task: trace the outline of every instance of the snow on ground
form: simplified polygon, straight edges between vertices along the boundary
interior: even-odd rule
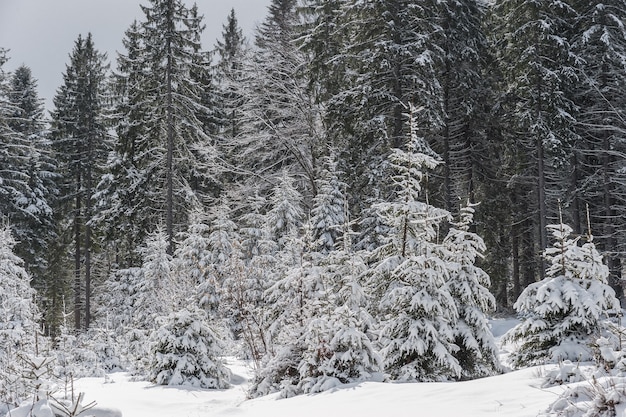
[[[451,383],[417,383],[407,384],[370,382],[350,385],[319,394],[300,396],[288,399],[278,399],[276,394],[252,400],[245,399],[248,381],[252,374],[251,369],[241,361],[229,357],[228,366],[233,373],[232,388],[225,390],[203,390],[191,388],[155,386],[146,382],[134,382],[124,373],[116,373],[108,376],[109,383],[103,378],[87,378],[76,381],[76,390],[86,392],[85,402],[96,401],[99,406],[120,409],[124,417],[189,417],[218,416],[257,417],[272,416],[325,417],[342,416],[377,417],[390,415],[395,417],[420,415],[436,415],[440,417],[476,417],[481,416],[534,417],[543,412],[564,391],[565,387],[541,388],[544,367],[530,368],[501,375],[472,381]],[[493,334],[498,338],[518,321],[510,319],[492,321]]]
[[[110,376],[113,383],[105,383],[104,378],[87,378],[76,381],[77,389],[86,392],[85,402],[97,401],[100,406],[120,409],[124,417],[189,417],[212,416],[270,416],[329,417],[342,415],[347,416],[413,416],[417,413],[429,412],[440,417],[454,416],[475,417],[480,416],[535,417],[552,403],[562,391],[562,387],[541,389],[540,368],[531,368],[494,377],[472,381],[452,383],[423,383],[403,384],[371,382],[351,385],[320,394],[300,396],[288,399],[279,399],[274,395],[246,401],[245,390],[250,372],[243,363],[230,359],[229,365],[235,377],[233,387],[226,390],[205,390],[156,386],[143,382],[130,382],[127,374],[117,373]]]

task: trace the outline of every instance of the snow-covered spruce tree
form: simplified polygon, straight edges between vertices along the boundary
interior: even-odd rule
[[[545,279],[530,285],[523,291],[514,306],[523,321],[505,335],[504,340],[517,343],[516,348],[509,358],[513,366],[519,367],[549,362],[554,363],[565,360],[578,361],[593,360],[594,354],[592,347],[601,336],[612,339],[608,324],[608,315],[617,312],[620,307],[614,291],[607,283],[608,269],[594,245],[592,236],[588,235],[587,242],[579,246],[580,237],[571,238],[572,228],[562,223],[547,226],[555,240],[553,247],[546,249],[544,255],[549,264]]]
[[[227,141],[237,137],[241,130],[242,117],[240,109],[243,99],[238,90],[238,84],[243,81],[242,73],[243,61],[248,53],[248,44],[238,23],[234,7],[228,15],[226,24],[222,26],[222,39],[216,42],[215,49],[219,57],[215,70],[216,85],[221,96],[222,108],[220,135]]]
[[[131,372],[143,377],[149,369],[148,354],[146,342],[151,333],[156,329],[156,317],[167,316],[172,312],[176,304],[177,292],[173,278],[174,267],[171,256],[167,253],[168,245],[168,239],[163,229],[159,229],[147,237],[146,245],[142,250],[143,266],[138,270],[128,270],[128,274],[124,274],[122,278],[129,279],[130,289],[133,293],[132,302],[132,320],[130,324],[130,328],[126,333],[128,347],[127,356]]]
[[[317,193],[313,201],[313,207],[311,211],[311,221],[313,228],[313,237],[316,242],[318,252],[326,253],[335,250],[341,236],[341,228],[344,223],[346,197],[345,196],[346,185],[340,181],[339,176],[342,174],[338,171],[335,153],[331,150],[331,155],[324,158],[324,165],[317,183]]]
[[[304,393],[323,391],[344,383],[358,382],[372,379],[382,371],[382,361],[371,340],[371,331],[375,326],[372,316],[367,311],[368,301],[359,279],[368,270],[361,253],[354,252],[351,247],[351,230],[347,220],[343,226],[343,248],[331,252],[320,261],[320,273],[323,280],[325,293],[323,297],[319,297],[314,316],[308,323],[304,338],[305,349],[298,368],[300,375],[299,390]]]
[[[217,305],[217,294],[213,277],[209,272],[211,264],[211,255],[208,238],[210,229],[207,217],[202,208],[196,207],[189,215],[189,224],[186,231],[178,234],[178,241],[173,260],[173,271],[178,285],[177,307],[184,307],[190,304],[190,300],[195,300],[195,305],[209,308]]]
[[[125,44],[128,53],[120,55],[118,62],[116,108],[118,140],[110,160],[111,174],[102,185],[102,191],[107,197],[102,222],[113,222],[115,237],[123,242],[128,238],[134,249],[141,244],[147,233],[160,223],[164,223],[169,241],[168,253],[173,254],[173,239],[187,221],[186,217],[192,204],[200,200],[202,204],[215,189],[212,180],[215,166],[213,162],[214,153],[209,134],[216,130],[214,110],[216,106],[210,71],[210,54],[202,50],[200,40],[204,26],[195,6],[188,7],[180,0],[150,0],[142,9],[145,19],[132,25],[128,32]]]
[[[519,259],[520,269],[512,271],[514,275],[521,274],[524,284],[535,282],[538,276],[543,278],[545,266],[540,255],[548,246],[546,224],[549,218],[557,218],[557,200],[562,198],[565,190],[572,187],[564,175],[569,158],[568,151],[578,136],[575,130],[578,104],[572,101],[573,87],[581,82],[577,75],[576,63],[579,59],[572,49],[569,37],[576,27],[577,14],[571,2],[564,2],[560,0],[503,0],[495,3],[492,8],[495,25],[493,34],[497,47],[497,60],[503,84],[501,97],[496,107],[502,110],[503,129],[505,152],[510,155],[505,166],[508,188],[512,190],[510,199],[513,210],[511,222],[524,230],[512,230],[514,236],[524,235],[522,243],[513,242],[513,256]]]
[[[453,327],[454,343],[460,348],[454,354],[462,369],[461,379],[472,379],[496,374],[500,369],[498,354],[493,335],[490,330],[487,315],[495,310],[495,298],[489,291],[490,281],[489,277],[485,271],[475,264],[481,258],[486,249],[484,242],[481,237],[469,230],[473,219],[476,204],[469,203],[460,209],[460,221],[453,224],[443,242],[447,250],[446,254],[449,274],[448,286],[455,303],[458,314],[458,320]]]
[[[23,266],[23,261],[13,253],[13,249],[16,244],[8,224],[0,226],[0,318],[0,375],[0,404],[6,404],[10,406],[16,406],[29,395],[34,393],[27,391],[27,383],[22,376],[23,360],[27,355],[36,353],[37,327],[38,311],[34,301],[34,291],[30,286],[30,277]]]
[[[303,198],[302,195],[295,186],[293,177],[285,170],[283,170],[274,189],[270,198],[270,208],[266,216],[266,228],[270,234],[270,238],[278,244],[278,250],[283,250],[286,244],[296,236],[304,217],[304,213],[301,206]]]
[[[223,351],[223,347],[217,334],[207,323],[207,317],[206,312],[194,307],[173,312],[169,315],[158,319],[160,327],[150,336],[150,380],[160,385],[179,385],[213,389],[221,389],[228,388],[230,379],[230,372],[219,358]]]
[[[458,378],[462,370],[454,354],[458,348],[454,343],[454,326],[458,318],[457,310],[447,282],[449,278],[449,266],[446,261],[446,248],[436,242],[439,224],[450,217],[449,212],[418,201],[424,170],[436,168],[438,161],[424,152],[428,152],[427,146],[418,133],[414,115],[417,110],[411,106],[410,123],[411,135],[405,149],[394,148],[389,157],[390,164],[394,172],[392,179],[396,192],[393,201],[380,203],[375,206],[384,222],[392,228],[387,242],[372,253],[373,267],[368,274],[368,285],[378,301],[378,312],[381,320],[380,339],[385,370],[393,379],[401,381],[438,381]]]
[[[623,261],[626,250],[626,218],[623,214],[626,203],[626,157],[626,140],[622,132],[626,125],[626,98],[619,87],[626,82],[625,60],[626,52],[626,1],[621,0],[574,1],[578,17],[577,24],[579,29],[572,39],[573,52],[579,57],[579,81],[575,85],[575,102],[584,104],[579,107],[577,130],[580,135],[579,139],[572,148],[570,176],[572,227],[577,232],[585,211],[585,201],[590,207],[592,228],[596,233],[595,243],[603,255],[610,272],[609,282],[621,299]]]
[[[96,187],[109,146],[107,129],[104,113],[107,69],[106,54],[100,53],[96,48],[92,37],[89,33],[84,39],[80,34],[75,42],[70,58],[70,62],[63,75],[64,83],[57,91],[53,101],[55,109],[52,113],[52,145],[59,164],[59,183],[60,195],[55,208],[62,217],[57,223],[63,228],[58,233],[72,234],[73,242],[66,244],[65,250],[72,252],[74,265],[65,267],[74,270],[73,297],[74,325],[76,329],[88,328],[91,320],[92,270],[92,257],[95,245],[92,220],[94,199]]]
[[[27,269],[33,280],[33,287],[40,293],[45,287],[46,255],[49,241],[56,238],[51,206],[53,197],[57,190],[55,182],[55,163],[52,158],[49,140],[45,134],[44,111],[43,100],[39,98],[37,91],[37,82],[33,77],[29,67],[22,65],[16,69],[11,78],[9,96],[15,110],[8,121],[9,127],[25,140],[27,156],[24,166],[14,168],[27,175],[30,192],[15,195],[17,205],[21,210],[17,212],[9,213],[15,237],[18,242],[14,252],[23,259]]]
[[[173,280],[173,268],[172,257],[167,253],[168,245],[168,238],[162,228],[150,235],[142,251],[143,263],[142,267],[143,277],[136,288],[135,313],[135,323],[137,328],[149,330],[154,329],[156,317],[170,314],[176,303],[176,295],[177,289]]]

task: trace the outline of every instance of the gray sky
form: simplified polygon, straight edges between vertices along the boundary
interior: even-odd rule
[[[79,34],[85,35],[91,31],[97,50],[107,53],[112,69],[115,65],[116,51],[123,51],[121,42],[125,31],[135,19],[144,20],[139,4],[147,4],[148,0],[0,0],[0,47],[10,49],[8,56],[10,60],[5,66],[5,70],[11,71],[23,64],[29,66],[38,82],[40,97],[46,100],[46,108],[52,109],[51,101],[56,89],[62,84],[62,76],[75,40]],[[231,8],[234,8],[240,26],[250,41],[254,28],[264,20],[270,0],[196,0],[199,10],[204,17],[205,29],[203,39],[204,50],[212,50],[217,39],[221,37],[222,29]],[[192,0],[185,0],[185,4],[193,4]]]

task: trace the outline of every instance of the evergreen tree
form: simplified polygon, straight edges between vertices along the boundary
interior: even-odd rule
[[[362,253],[352,251],[350,223],[346,220],[343,224],[342,247],[330,252],[320,260],[320,274],[324,283],[324,295],[319,297],[315,315],[308,323],[304,338],[305,351],[298,367],[300,378],[298,387],[303,393],[318,392],[330,389],[340,384],[369,380],[373,379],[382,372],[382,361],[372,341],[372,331],[376,326],[373,317],[368,313],[369,302],[360,281],[368,270]]]
[[[454,354],[462,369],[461,377],[465,379],[479,378],[492,375],[498,372],[500,368],[497,349],[493,335],[490,330],[487,314],[494,311],[496,305],[494,296],[489,292],[490,280],[486,272],[477,265],[486,250],[484,242],[479,236],[469,231],[474,215],[474,204],[469,204],[461,209],[461,217],[458,223],[454,222],[442,244],[447,248],[449,277],[448,283],[458,314],[458,319],[454,328],[454,343],[460,348]]]
[[[150,350],[152,358],[150,368],[150,380],[160,385],[181,386],[188,386],[207,389],[224,389],[229,387],[230,373],[219,358],[223,350],[218,335],[206,323],[206,313],[197,309],[183,309],[160,319],[160,326],[152,335],[150,339]]]
[[[483,176],[490,162],[484,157],[490,138],[485,135],[484,121],[488,119],[485,103],[488,89],[485,64],[489,57],[487,53],[488,45],[482,22],[485,16],[485,10],[482,2],[474,0],[437,1],[436,21],[441,25],[442,36],[437,36],[434,40],[441,51],[441,59],[437,62],[436,81],[441,87],[441,99],[443,114],[441,126],[435,129],[427,136],[434,149],[441,157],[444,163],[440,173],[436,171],[435,176],[442,175],[429,186],[438,192],[432,194],[431,201],[441,201],[444,208],[454,214],[458,214],[457,201],[481,199],[476,193],[482,193]]]
[[[423,138],[419,137],[414,113],[419,110],[412,107],[410,117],[411,135],[407,150],[393,149],[389,158],[394,174],[392,179],[397,191],[393,201],[375,205],[384,222],[391,227],[387,242],[371,254],[375,263],[368,274],[368,285],[376,298],[382,322],[380,332],[384,369],[394,379],[404,381],[433,381],[458,378],[462,370],[454,354],[458,349],[454,342],[454,326],[458,318],[458,313],[447,283],[450,273],[446,258],[446,249],[436,241],[440,223],[449,218],[449,213],[418,200],[421,187],[420,182],[426,170],[434,168],[439,162],[422,151],[426,149]]]
[[[242,104],[242,96],[237,90],[237,84],[242,82],[242,74],[243,62],[248,52],[248,46],[235,14],[235,10],[231,8],[226,24],[222,26],[222,39],[217,41],[216,48],[219,58],[216,69],[216,78],[223,100],[222,130],[221,135],[223,135],[225,140],[231,139],[237,137],[242,130],[241,121],[242,116],[240,107]]]
[[[91,221],[93,214],[93,200],[97,179],[100,175],[98,168],[104,164],[103,158],[108,149],[107,130],[104,118],[105,82],[107,67],[105,63],[106,56],[96,50],[90,33],[86,38],[79,36],[74,45],[66,71],[63,75],[64,82],[55,95],[52,128],[53,145],[61,174],[59,210],[64,214],[64,222],[71,224],[73,238],[74,274],[74,325],[76,329],[89,327],[91,319],[91,262],[94,245]],[[69,233],[69,230],[60,230],[59,233]]]
[[[55,176],[56,168],[52,156],[44,125],[43,104],[37,93],[37,82],[32,78],[31,69],[25,66],[19,66],[11,77],[9,88],[9,101],[16,107],[7,124],[14,132],[22,137],[28,147],[25,164],[20,170],[28,176],[27,184],[30,191],[26,194],[21,196],[19,204],[20,210],[11,215],[15,236],[18,243],[15,249],[17,255],[23,259],[34,280],[35,289],[45,290],[44,273],[47,261],[45,254],[48,247],[48,241],[55,239],[51,205],[56,193]]]
[[[558,175],[559,169],[567,166],[567,150],[577,137],[573,127],[576,120],[576,106],[571,96],[576,71],[569,37],[575,22],[576,13],[569,3],[558,1],[529,1],[508,0],[496,3],[493,9],[496,22],[495,35],[502,75],[502,97],[499,104],[504,110],[504,117],[509,127],[505,133],[510,160],[509,187],[514,191],[511,197],[514,213],[513,224],[521,225],[511,234],[520,241],[513,244],[513,257],[519,260],[513,275],[524,275],[523,283],[533,283],[538,273],[542,278],[544,271],[542,260],[535,256],[547,247],[546,222],[551,218],[556,219],[557,200],[563,196],[564,178]]]
[[[11,122],[13,115],[19,111],[18,107],[11,101],[9,79],[3,67],[7,61],[6,50],[0,48],[0,139],[3,151],[0,155],[0,197],[0,213],[4,216],[10,216],[25,209],[19,205],[19,201],[25,199],[29,192],[28,177],[22,170],[26,165],[29,147],[25,138],[12,129]]]
[[[55,243],[59,239],[56,230],[52,207],[58,193],[57,180],[57,164],[54,160],[44,121],[42,100],[37,95],[37,82],[32,77],[30,69],[25,66],[19,66],[11,77],[7,89],[8,98],[13,107],[8,119],[8,126],[22,141],[26,153],[19,171],[27,176],[27,189],[15,194],[17,204],[5,215],[10,217],[17,244],[14,252],[24,260],[26,268],[33,278],[33,287],[38,291],[38,304],[45,315],[44,319],[47,332],[54,332],[59,323],[58,318],[61,314],[61,300],[66,291],[62,273],[58,271],[59,265],[54,261]]]
[[[118,262],[122,268],[138,267],[142,264],[137,249],[152,230],[154,219],[159,217],[158,208],[151,203],[158,200],[159,189],[149,182],[163,160],[153,156],[154,152],[162,153],[161,149],[153,149],[153,143],[148,135],[149,127],[145,121],[156,118],[152,107],[145,104],[148,99],[144,85],[144,74],[148,71],[146,60],[142,55],[145,48],[139,23],[135,20],[126,32],[122,42],[126,50],[126,55],[118,54],[117,67],[112,79],[114,108],[113,115],[117,139],[107,161],[106,172],[98,185],[99,212],[95,218],[98,224],[102,224],[107,240],[115,243],[115,248],[118,254]]]
[[[195,7],[188,8],[179,0],[151,0],[148,6],[142,6],[144,20],[131,26],[126,36],[127,55],[119,55],[117,82],[119,92],[117,114],[120,121],[115,152],[111,158],[112,176],[103,185],[104,190],[114,184],[114,189],[107,192],[109,196],[107,219],[115,220],[119,237],[127,227],[133,232],[129,243],[136,246],[142,243],[133,241],[154,229],[159,222],[164,222],[169,241],[169,254],[174,252],[173,238],[186,222],[186,215],[193,204],[206,202],[214,190],[215,156],[209,134],[216,129],[214,93],[210,71],[210,54],[201,50],[200,38],[204,27]],[[127,190],[117,194],[116,189]]]
[[[142,268],[142,277],[136,289],[137,294],[134,305],[135,311],[134,319],[136,328],[146,330],[154,329],[156,317],[166,316],[173,311],[177,299],[176,295],[177,289],[174,280],[172,257],[167,253],[168,241],[166,233],[161,229],[150,235],[142,252],[143,263]],[[155,300],[162,300],[156,304]]]
[[[13,253],[16,243],[9,226],[5,223],[0,230],[0,313],[3,319],[0,323],[0,399],[4,403],[16,406],[30,393],[26,391],[26,382],[22,376],[24,361],[28,354],[36,353],[38,309],[34,303],[35,292],[30,286],[30,277],[23,266],[23,261]]]
[[[363,195],[369,198],[355,201],[354,210],[359,216],[363,206],[363,201],[374,203],[386,199],[389,192],[385,179],[388,173],[384,169],[386,158],[391,148],[401,148],[408,137],[403,121],[404,103],[411,102],[425,109],[415,116],[420,127],[435,130],[442,125],[441,87],[436,75],[442,52],[436,38],[444,32],[436,20],[437,2],[426,1],[418,3],[409,1],[376,0],[364,2],[349,2],[343,10],[345,31],[348,35],[338,60],[337,71],[348,74],[349,78],[341,83],[345,86],[329,100],[329,119],[329,125],[333,132],[331,137],[344,137],[348,140],[341,148],[341,159],[347,162],[347,166],[341,169],[349,175],[347,182],[357,195]]]
[[[596,243],[602,251],[610,269],[609,281],[619,298],[623,298],[621,257],[625,250],[624,229],[624,218],[618,214],[626,207],[624,157],[626,150],[626,141],[623,134],[625,121],[624,108],[624,98],[620,87],[625,84],[624,59],[626,55],[626,29],[622,23],[626,20],[625,3],[620,0],[611,1],[573,2],[579,17],[572,43],[573,49],[579,58],[578,67],[579,81],[576,85],[575,99],[580,109],[576,128],[580,138],[571,149],[570,160],[570,183],[567,204],[570,208],[573,230],[579,234],[586,207],[590,207],[592,227],[596,232]]]
[[[588,234],[586,242],[579,246],[580,237],[571,238],[572,228],[562,223],[548,226],[555,240],[553,247],[546,249],[544,255],[549,263],[545,279],[530,285],[523,291],[514,306],[516,310],[522,317],[522,322],[505,335],[506,340],[520,343],[510,358],[512,364],[517,367],[549,362],[554,363],[565,360],[584,361],[593,359],[592,347],[600,337],[611,337],[608,324],[608,315],[617,312],[620,306],[613,290],[607,283],[608,269],[595,247],[592,236]]]
[[[255,396],[265,395],[272,392],[280,391],[282,397],[290,397],[301,393],[299,387],[300,377],[299,366],[303,353],[306,349],[305,338],[308,323],[317,312],[321,298],[325,296],[325,291],[319,268],[315,261],[315,255],[312,251],[313,243],[309,225],[302,236],[291,234],[289,239],[285,241],[284,247],[279,254],[278,264],[281,268],[265,293],[269,326],[267,340],[271,344],[269,351],[265,356],[251,386],[250,395]]]
[[[179,308],[194,304],[189,301],[196,299],[195,305],[208,308],[217,306],[217,290],[214,280],[214,276],[210,273],[211,261],[210,243],[208,237],[210,228],[207,223],[207,217],[203,210],[196,208],[189,216],[190,222],[186,231],[178,234],[179,241],[173,259],[173,266],[178,288],[177,304]]]
[[[304,215],[301,205],[302,203],[302,196],[295,186],[293,178],[284,170],[278,180],[278,182],[274,188],[270,201],[271,207],[267,213],[266,220],[266,227],[269,232],[269,237],[277,243],[279,250],[283,249],[288,241],[296,236],[299,228],[302,223]]]
[[[333,156],[325,158],[324,167],[317,182],[317,194],[313,200],[313,207],[311,211],[311,221],[313,228],[313,237],[317,244],[319,252],[326,253],[335,250],[339,243],[341,232],[341,228],[344,222],[346,199],[344,195],[346,189],[346,185],[340,181],[339,176],[341,173],[337,171],[337,164]]]

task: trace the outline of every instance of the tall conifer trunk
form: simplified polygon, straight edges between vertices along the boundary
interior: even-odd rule
[[[167,151],[166,162],[167,166],[166,171],[167,180],[166,215],[166,230],[168,237],[168,246],[167,253],[172,256],[173,252],[173,164],[174,134],[174,128],[172,88],[172,73],[173,69],[172,56],[172,47],[171,43],[174,30],[173,25],[173,4],[170,0],[168,4],[167,18],[168,32],[166,36],[166,43],[167,62],[166,67],[167,97],[167,106],[166,110],[167,116]]]
[[[76,173],[76,190],[74,220],[74,242],[75,246],[74,261],[75,272],[74,279],[74,325],[75,329],[80,329],[81,323],[81,243],[81,224],[80,220],[81,216],[81,200],[80,189],[81,177],[80,173]]]

